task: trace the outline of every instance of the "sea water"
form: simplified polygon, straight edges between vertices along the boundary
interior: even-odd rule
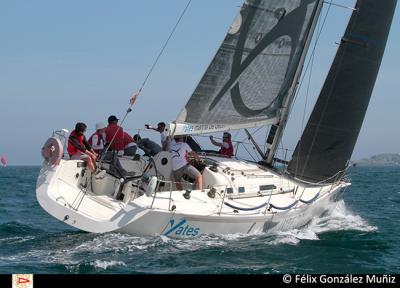
[[[227,273],[231,274],[250,273],[260,274],[281,273],[395,273],[400,271],[400,167],[353,167],[350,172],[352,184],[335,207],[321,218],[315,219],[306,227],[269,235],[263,234],[241,235],[206,235],[191,239],[173,239],[162,236],[148,237],[136,237],[118,233],[92,234],[78,231],[64,224],[47,214],[39,205],[35,196],[35,186],[40,167],[7,167],[0,169],[0,273],[80,273],[87,274],[102,273],[125,274],[150,273],[199,273],[214,274]]]

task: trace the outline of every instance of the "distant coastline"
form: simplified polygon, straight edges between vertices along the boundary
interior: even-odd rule
[[[360,166],[400,166],[400,154],[390,153],[387,153],[383,154],[375,155],[369,158],[366,158],[358,160],[352,162],[353,165]]]

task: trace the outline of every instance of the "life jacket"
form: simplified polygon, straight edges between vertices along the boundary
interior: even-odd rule
[[[96,131],[93,135],[92,134],[88,141],[89,144],[93,147],[93,146],[98,147],[103,141],[103,133],[99,130],[100,131]],[[96,134],[97,136],[97,143],[93,143],[93,138]],[[100,150],[94,149],[95,152],[98,153],[100,152]],[[103,145],[104,147],[104,142]]]
[[[68,141],[68,145],[67,150],[69,155],[71,156],[76,154],[76,153],[81,150],[79,149],[75,146],[73,144],[71,141]],[[84,138],[84,135],[78,135],[75,130],[71,132],[70,137],[76,138],[78,141],[80,145],[84,146],[83,142]]]
[[[219,154],[224,155],[230,157],[232,157],[234,154],[234,150],[232,142],[229,140],[224,143],[228,143],[229,147],[228,148],[222,147],[221,148],[219,151]]]
[[[106,134],[106,141],[107,145],[111,143],[112,139],[113,141],[110,147],[111,150],[124,150],[124,133],[123,128],[113,123],[108,125],[105,132]],[[115,133],[116,135],[114,139],[114,137]]]

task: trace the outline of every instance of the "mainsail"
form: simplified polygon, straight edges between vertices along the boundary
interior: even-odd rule
[[[396,5],[397,0],[359,0],[354,11],[323,88],[301,138],[297,145],[287,169],[289,173],[302,180],[313,182],[333,182],[346,169],[358,137],[376,79],[383,55]]]
[[[279,122],[279,113],[285,99],[293,86],[298,69],[302,66],[306,44],[313,26],[314,21],[319,16],[322,0],[248,0],[242,7],[222,44],[196,89],[177,119],[173,134],[194,134],[212,132],[230,129],[237,129],[269,124],[275,124]]]

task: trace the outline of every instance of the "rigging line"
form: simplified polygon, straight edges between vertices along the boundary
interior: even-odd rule
[[[300,88],[301,88],[307,73],[312,59],[312,56],[315,55],[316,51],[317,44],[319,43],[319,39],[322,34],[323,28],[325,27],[326,21],[330,11],[331,5],[329,5],[326,14],[325,14],[323,22],[319,32],[318,33],[314,46],[309,59],[308,60],[305,71],[304,72],[295,96],[294,101],[292,101],[291,110],[297,98],[300,93]],[[333,0],[330,1],[332,2],[328,3],[328,4],[332,4]]]
[[[306,91],[306,96],[305,103],[303,111],[302,121],[301,126],[301,131],[303,131],[305,127],[305,117],[306,111],[308,104],[308,100],[309,98],[312,75],[314,65],[315,57],[316,56],[314,52],[310,57],[310,69],[308,83]],[[318,31],[321,31],[322,33],[323,24],[321,27],[321,23],[322,22],[318,21]],[[315,45],[317,45],[318,39],[316,39],[316,41]],[[332,3],[333,0],[330,2]]]
[[[253,156],[248,150],[246,147],[246,145],[242,145],[243,147],[250,156],[256,163],[257,161]]]
[[[260,130],[264,128],[265,127],[261,126],[253,132],[252,135],[254,135],[260,131]],[[242,143],[246,143],[245,140],[249,140],[248,139],[247,135],[242,141],[236,141]],[[246,144],[251,144],[253,143],[249,143],[249,142]]]
[[[187,4],[180,16],[177,22],[173,28],[169,36],[158,55],[155,60],[150,70],[142,84],[140,90],[139,88],[139,93],[140,93],[146,84],[150,76],[154,70],[159,60],[164,52],[166,48],[169,43],[170,39],[171,39],[180,23],[189,7],[192,1],[193,0],[188,0]]]
[[[287,152],[287,149],[285,149],[285,145],[284,144],[282,139],[280,142],[282,155],[280,156],[284,156],[280,158],[283,159],[285,161],[287,161],[285,153],[286,150]],[[279,147],[278,150],[279,152]]]
[[[330,3],[325,1],[324,2],[324,3],[334,5],[332,6],[336,6],[342,8],[348,9],[353,11],[357,11],[357,9],[353,7],[342,5],[336,3],[332,3],[332,0]]]
[[[305,117],[308,104],[311,82],[313,69],[314,65],[315,55],[314,53],[311,57],[311,63],[309,75],[308,83],[306,91],[305,103],[304,105],[302,121],[301,126],[301,131],[304,131],[305,129]],[[297,160],[296,165],[296,167],[295,172],[297,176],[299,163]],[[297,155],[298,157],[299,155],[300,151],[302,143],[301,144],[301,139],[299,142],[299,149]]]
[[[328,3],[328,7],[320,29],[315,42],[312,53],[309,60],[308,61],[305,72],[301,80],[300,85],[295,97],[295,101],[293,101],[293,105],[300,92],[300,88],[302,87],[307,72],[311,64],[308,87],[307,88],[306,101],[303,113],[302,128],[302,133],[304,132],[305,126],[304,128],[305,113],[306,107],[308,100],[309,92],[309,88],[311,80],[312,66],[314,63],[316,48],[318,43],[324,27],[331,8],[332,6],[333,0],[332,0]],[[299,164],[298,160],[296,163],[296,167],[295,171],[296,175],[298,174]],[[296,157],[299,157],[300,153],[300,147],[297,151],[297,153]],[[300,138],[298,145],[301,147],[301,135]],[[293,160],[293,155],[292,158]],[[304,173],[304,168],[303,171]]]
[[[330,10],[332,6],[333,0],[332,0],[328,3],[324,2],[324,3],[328,4],[328,7],[323,20],[322,23],[321,27],[318,33],[316,38],[315,43],[311,52],[310,58],[308,59],[306,67],[303,74],[299,85],[295,95],[294,99],[291,104],[290,111],[293,107],[300,93],[300,91],[306,76],[311,64],[313,63],[313,58],[316,52],[316,48],[318,44],[327,20]],[[289,116],[290,118],[290,113]],[[300,140],[301,142],[301,137]]]
[[[292,102],[289,105],[289,111],[288,115],[289,115],[287,120],[289,120],[291,116],[291,112],[300,92],[301,88],[310,65],[311,56],[310,56],[310,60],[309,58],[305,69],[303,73],[302,71],[302,76],[297,88],[296,87],[295,95]],[[327,19],[333,0],[332,0],[327,4],[330,4],[327,11],[323,21],[322,26],[320,30],[317,34],[317,35],[314,46],[311,52],[311,55],[314,55],[315,55],[316,49],[318,43]],[[325,3],[327,2],[322,2]]]
[[[255,146],[254,148],[254,143],[250,142],[251,143],[247,142],[244,141],[248,140],[250,139],[246,136],[242,141],[238,141],[238,143],[242,143],[243,146],[247,152],[248,153],[249,153],[251,157],[252,157],[254,161],[256,161],[255,159],[246,148],[245,146],[246,144],[248,145],[252,145],[254,150]],[[252,134],[253,135],[257,134],[260,130],[264,128],[265,127],[261,126],[259,128],[255,130]],[[257,142],[256,144],[260,146]]]
[[[171,39],[189,7],[192,1],[193,0],[188,0],[188,1],[177,22],[173,28],[170,34],[159,53],[151,67],[142,84],[138,92],[134,93],[130,100],[130,104],[121,122],[121,124],[118,128],[111,141],[107,147],[100,160],[100,165],[104,159],[105,156],[116,137],[127,117],[130,112],[132,112],[132,107],[136,101],[137,98],[142,91],[148,81],[149,78],[153,72],[159,60],[163,54]]]
[[[304,162],[305,164],[302,169],[301,174],[303,174],[309,161],[311,154],[311,150],[312,150],[314,146],[316,141],[317,135],[319,132],[321,126],[321,122],[323,118],[324,117],[321,117],[317,125],[316,131],[314,135],[308,151],[308,153]],[[322,116],[324,116],[327,108],[327,105],[332,94],[330,92],[328,99],[328,100],[325,105],[325,106],[322,111]],[[343,59],[344,56],[342,54],[342,58],[339,60],[338,60],[340,64],[342,63]],[[331,177],[321,181],[323,182],[332,179],[332,177]],[[336,80],[337,75],[336,74],[333,81],[335,82]],[[334,175],[334,176],[339,174],[339,173],[343,171],[339,171],[339,172]],[[343,170],[344,171],[347,169]]]

